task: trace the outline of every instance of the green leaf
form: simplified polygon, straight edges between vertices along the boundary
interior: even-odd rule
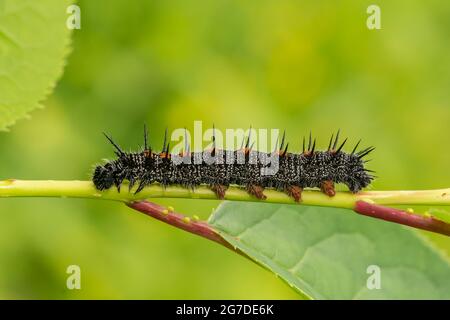
[[[28,112],[40,106],[40,102],[52,91],[63,70],[65,58],[69,51],[70,31],[66,26],[66,20],[69,16],[66,12],[67,8],[71,1],[67,0],[0,0],[0,130],[5,130],[19,119],[27,116]]]
[[[278,275],[306,298],[325,299],[450,299],[450,266],[445,257],[427,242],[415,230],[391,223],[360,216],[350,210],[320,207],[224,202],[210,218],[209,222],[229,243],[238,248],[255,261]],[[369,290],[366,283],[372,274],[367,272],[370,265],[378,266],[380,271],[381,288]]]

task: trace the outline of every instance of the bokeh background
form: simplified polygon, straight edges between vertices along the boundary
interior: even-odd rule
[[[269,0],[247,1],[230,0],[200,1],[80,0],[82,28],[73,33],[73,50],[68,59],[65,72],[55,91],[44,104],[47,108],[33,112],[30,120],[19,121],[8,133],[0,132],[0,177],[23,179],[89,179],[92,166],[113,153],[100,132],[107,131],[124,147],[132,149],[141,144],[143,122],[149,123],[151,140],[156,148],[161,146],[164,128],[193,127],[193,120],[202,120],[205,127],[215,124],[217,128],[285,128],[293,149],[299,149],[302,136],[313,130],[324,148],[331,133],[340,128],[353,144],[361,137],[364,145],[376,145],[369,168],[376,170],[379,178],[373,183],[372,189],[417,189],[449,187],[450,85],[450,3],[442,0],[376,1],[381,9],[382,30],[368,30],[366,9],[373,1],[352,0],[332,1]],[[269,272],[224,248],[151,219],[117,203],[79,199],[0,199],[0,298],[174,298],[249,299],[255,298],[297,299],[297,294]],[[165,199],[159,202],[174,206],[178,211],[207,218],[219,201]],[[82,275],[82,290],[66,290],[66,267],[72,264],[80,265]],[[450,254],[450,241],[445,237],[426,235],[445,252]]]

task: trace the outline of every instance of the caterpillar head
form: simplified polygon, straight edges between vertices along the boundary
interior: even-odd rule
[[[110,165],[109,163],[104,166],[100,165],[95,168],[93,176],[93,182],[95,186],[98,190],[103,190],[108,189],[112,187],[114,183],[114,171]]]

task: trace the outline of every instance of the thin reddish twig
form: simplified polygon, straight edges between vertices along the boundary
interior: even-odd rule
[[[139,201],[127,203],[128,206],[145,214],[178,228],[216,242],[236,252],[236,249],[226,241],[205,221],[198,221],[189,219],[185,216],[179,213],[169,211],[164,207],[154,203],[146,201]]]
[[[445,235],[450,236],[450,224],[438,219],[431,217],[409,213],[402,210],[369,203],[364,201],[357,201],[353,211],[363,215],[396,223],[404,225]]]

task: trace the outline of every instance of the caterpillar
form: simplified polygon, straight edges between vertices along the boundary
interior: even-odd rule
[[[218,199],[224,199],[227,188],[231,185],[243,186],[249,194],[259,199],[266,199],[264,188],[273,188],[286,193],[297,202],[301,202],[301,195],[304,188],[319,188],[322,192],[331,197],[335,195],[335,184],[344,183],[352,193],[356,193],[369,185],[374,178],[373,171],[363,167],[366,161],[362,159],[376,148],[372,147],[357,151],[360,141],[355,146],[350,154],[342,150],[348,139],[346,139],[338,146],[340,130],[331,136],[327,150],[322,151],[316,150],[316,139],[312,140],[311,133],[309,137],[308,146],[305,148],[305,138],[303,138],[303,149],[301,153],[288,153],[288,142],[286,145],[284,132],[280,147],[272,154],[252,150],[249,134],[245,146],[238,150],[219,150],[215,144],[215,137],[213,133],[213,146],[209,153],[217,158],[214,163],[206,163],[202,158],[205,152],[190,152],[187,144],[184,154],[178,155],[189,161],[181,163],[175,163],[173,159],[175,155],[170,154],[166,128],[162,151],[154,152],[148,144],[148,131],[144,124],[144,146],[138,152],[125,152],[111,137],[104,133],[105,136],[115,149],[116,159],[95,167],[92,179],[95,186],[98,190],[105,190],[115,186],[119,193],[123,180],[129,180],[129,191],[137,184],[136,193],[140,192],[144,187],[157,182],[163,186],[178,185],[194,189],[200,185],[207,185],[216,195]],[[262,160],[275,153],[278,157],[278,171],[271,175],[263,175],[261,170],[268,165]],[[225,161],[225,154],[229,157],[232,161]]]

